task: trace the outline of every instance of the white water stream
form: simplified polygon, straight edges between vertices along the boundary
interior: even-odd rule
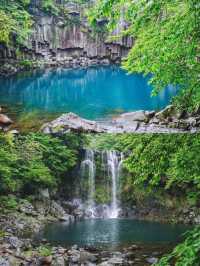
[[[102,164],[104,163],[103,161],[105,161],[105,165],[102,165],[102,166],[106,168],[107,177],[112,179],[111,180],[111,189],[110,187],[111,195],[111,202],[107,209],[107,218],[118,218],[120,209],[119,206],[120,201],[119,203],[118,193],[119,183],[121,168],[123,160],[123,153],[120,153],[116,151],[105,151],[107,152],[102,152]],[[84,159],[81,164],[81,169],[82,175],[88,175],[88,210],[91,214],[91,217],[94,218],[96,217],[95,212],[95,183],[96,175],[95,156],[95,152],[92,150],[86,150]]]

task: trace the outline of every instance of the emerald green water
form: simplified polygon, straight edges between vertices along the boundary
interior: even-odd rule
[[[164,244],[175,243],[181,239],[183,234],[189,227],[182,225],[175,225],[165,224],[154,222],[149,222],[126,219],[93,219],[91,220],[85,220],[77,222],[70,224],[59,223],[51,224],[46,227],[42,233],[42,237],[46,238],[52,244],[68,246],[69,245],[76,244],[80,246],[117,246],[135,243],[150,244]]]
[[[85,118],[97,120],[106,118],[123,112],[141,110],[159,110],[169,104],[171,97],[176,94],[176,90],[170,86],[156,97],[151,97],[152,87],[147,84],[148,80],[140,75],[129,75],[118,66],[100,66],[84,69],[61,69],[23,73],[7,78],[0,78],[0,106],[6,105],[12,116],[19,120],[23,115],[35,112],[41,116],[52,114],[57,114],[69,112],[73,112]]]

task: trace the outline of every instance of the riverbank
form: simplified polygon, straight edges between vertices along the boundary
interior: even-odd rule
[[[0,159],[1,163],[0,174],[2,188],[0,200],[1,255],[4,265],[10,260],[9,265],[19,265],[23,261],[32,265],[56,265],[57,257],[61,257],[62,265],[116,265],[150,265],[166,253],[171,252],[176,242],[164,245],[146,245],[143,241],[135,243],[131,237],[131,244],[122,245],[115,249],[111,250],[107,247],[97,248],[93,246],[89,249],[82,245],[78,247],[66,246],[59,243],[53,244],[42,237],[38,241],[35,237],[50,223],[56,223],[73,226],[86,219],[97,218],[109,220],[110,216],[104,216],[104,210],[112,210],[116,202],[119,209],[117,216],[119,220],[137,221],[142,224],[143,220],[171,224],[182,224],[195,225],[200,223],[198,187],[198,180],[191,180],[191,172],[194,176],[198,176],[199,162],[196,153],[199,149],[199,134],[92,134],[88,136],[80,133],[74,134],[70,133],[53,136],[49,134],[37,133],[27,134],[0,134]],[[182,164],[178,164],[185,159],[189,165],[184,173],[184,182],[180,183],[179,177],[182,172]],[[86,162],[94,169],[96,174],[91,175],[88,168],[83,176],[81,171]],[[114,184],[118,181],[119,191],[115,190]],[[147,224],[145,223],[145,230],[151,233]],[[88,206],[93,206],[94,214]],[[50,234],[56,233],[53,229]],[[116,233],[124,231],[120,229]],[[174,164],[175,158],[178,163]]]
[[[89,67],[105,66],[112,65],[112,64],[119,65],[120,63],[120,59],[113,61],[107,58],[100,58],[76,57],[72,57],[68,56],[67,58],[56,60],[57,59],[51,60],[53,59],[45,60],[46,59],[40,60],[26,60],[22,61],[18,60],[11,59],[13,60],[4,61],[0,60],[0,77],[9,77],[17,74],[18,73],[22,73],[27,71],[42,70],[51,70],[59,68],[72,69],[76,69],[80,68],[83,69]]]
[[[34,200],[34,205],[27,201],[21,201],[15,209],[5,210],[5,208],[1,209],[0,224],[0,253],[1,257],[0,261],[0,265],[12,266],[13,265],[17,266],[22,264],[29,265],[51,265],[55,266],[74,265],[99,265],[103,266],[112,265],[135,265],[139,266],[146,265],[151,265],[156,262],[164,253],[171,251],[175,244],[167,244],[161,245],[153,244],[149,245],[141,244],[123,245],[112,250],[112,248],[83,247],[75,245],[70,247],[56,246],[58,247],[52,246],[46,239],[37,240],[35,237],[47,223],[58,222],[56,221],[74,222],[72,214],[67,214],[63,207],[57,202],[44,197],[42,200]]]
[[[52,134],[64,134],[70,131],[74,132],[93,133],[188,133],[196,133],[200,132],[200,115],[199,111],[193,114],[185,114],[176,110],[174,106],[170,105],[164,109],[158,112],[152,111],[140,111],[125,113],[115,117],[110,120],[98,122],[84,119],[80,117],[73,113],[65,114],[56,119],[49,123],[44,124],[41,130],[43,133]]]
[[[40,129],[42,133],[56,135],[65,134],[69,132],[92,133],[114,133],[118,134],[127,133],[196,133],[200,132],[200,115],[199,111],[192,114],[182,113],[178,111],[171,105],[158,112],[152,111],[140,111],[124,113],[120,115],[114,117],[99,121],[95,121],[84,119],[73,113],[64,114],[60,116],[54,120],[50,122],[44,123]],[[0,130],[9,131],[10,125],[13,124],[12,129],[19,128],[26,131],[28,129],[34,131],[38,130],[37,129],[36,125],[32,124],[38,120],[33,115],[33,120],[29,120],[28,116],[24,121],[24,124],[19,127],[18,123],[12,121],[9,117],[4,114],[0,114]],[[44,116],[41,121],[50,119],[51,115],[49,115],[49,118]]]

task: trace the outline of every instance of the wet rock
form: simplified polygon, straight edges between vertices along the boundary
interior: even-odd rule
[[[9,133],[13,135],[18,135],[19,133],[19,131],[17,130],[9,130]]]
[[[154,117],[148,122],[154,124],[159,124],[160,120],[158,118]]]
[[[97,261],[97,257],[95,255],[84,250],[83,249],[80,253],[80,260],[79,258],[80,263],[95,262]]]
[[[4,126],[2,127],[6,126],[4,127],[11,125],[13,122],[9,117],[3,114],[0,114],[0,126]]]
[[[36,214],[34,212],[34,208],[32,204],[30,202],[26,201],[25,202],[20,205],[22,206],[19,206],[19,211],[25,213],[26,214],[30,214],[31,215]]]
[[[58,202],[52,201],[51,203],[51,207],[50,211],[51,215],[52,215],[59,218],[59,217],[63,217],[65,214],[65,212],[62,206],[57,203]]]
[[[52,256],[46,256],[48,257],[44,257],[40,258],[40,264],[43,265],[51,265],[53,259]]]
[[[155,115],[156,118],[160,120],[164,120],[169,117],[170,117],[175,114],[175,109],[173,105],[168,105],[168,106],[159,112],[158,111]]]
[[[151,258],[147,258],[146,261],[151,264],[154,264],[158,262],[158,258],[154,257],[149,257]]]
[[[77,210],[76,208],[73,212],[73,214],[76,220],[80,220],[80,219],[84,218],[85,214],[85,212],[82,208],[80,209],[79,207]]]
[[[47,187],[46,189],[40,189],[39,192],[39,199],[43,200],[43,199],[47,200],[45,199],[50,199],[49,191]]]
[[[13,236],[9,237],[5,237],[6,242],[10,244],[11,248],[18,249],[19,249],[23,246],[23,242],[17,237]]]
[[[196,216],[194,219],[194,221],[196,224],[200,224],[200,215]]]
[[[81,118],[77,115],[73,113],[70,113],[63,115],[50,123],[44,124],[41,130],[45,133],[50,133],[54,134],[59,133],[63,133],[69,131],[85,132],[90,133],[95,132],[99,133],[104,132],[106,131],[99,125],[96,122]]]
[[[65,266],[65,260],[63,256],[56,256],[53,260],[52,264],[50,265],[55,266]]]
[[[84,119],[72,113],[65,114],[53,121],[49,123],[44,124],[40,131],[46,134],[58,135],[62,135],[69,132],[100,133],[129,133],[133,132],[142,133],[176,133],[181,132],[188,131],[190,126],[187,122],[183,121],[183,127],[180,120],[180,124],[170,127],[170,123],[167,119],[163,120],[155,117],[152,119],[149,118],[153,115],[153,111],[149,117],[150,112],[138,111],[139,112],[134,112],[123,114],[109,121],[99,122],[92,121]]]
[[[49,212],[51,209],[51,202],[49,201],[39,200],[35,200],[34,203],[34,207],[36,211],[38,214],[39,215],[44,215],[48,213],[49,213]]]
[[[0,266],[10,266],[10,264],[8,260],[8,259],[2,257],[2,259],[0,256]]]
[[[59,217],[60,222],[61,221],[62,222],[69,223],[74,222],[75,219],[74,216],[67,214],[63,215],[65,216]]]
[[[122,122],[124,121],[129,122],[133,121],[142,122],[146,122],[148,120],[148,116],[146,115],[145,111],[141,111],[143,110],[140,111],[132,112],[121,114],[119,117],[115,118],[115,121],[118,122]]]

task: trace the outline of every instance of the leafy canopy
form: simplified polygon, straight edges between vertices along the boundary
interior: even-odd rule
[[[61,139],[51,137],[47,135],[39,134],[29,134],[25,136],[20,136],[16,138],[9,134],[0,134],[0,194],[17,193],[15,192],[30,194],[35,193],[39,188],[46,187],[55,189],[62,181],[66,175],[75,165],[77,161],[78,152],[81,145],[79,136],[69,134]]]
[[[108,22],[107,27],[112,31],[116,26],[119,20],[123,17],[127,24],[121,35],[130,36],[134,37],[134,45],[130,51],[127,58],[123,62],[123,67],[131,73],[134,72],[142,73],[145,75],[152,74],[150,81],[154,88],[154,94],[163,89],[170,84],[182,88],[182,92],[176,100],[177,107],[191,111],[196,110],[200,105],[200,82],[199,78],[200,66],[199,61],[200,57],[200,6],[198,0],[158,0],[154,1],[144,0],[98,0],[97,4],[90,12],[90,23],[95,26],[100,18],[108,18]]]
[[[23,44],[26,40],[30,32],[31,32],[32,20],[31,16],[27,10],[28,5],[30,4],[30,0],[20,0],[16,1],[12,0],[0,0],[0,42],[8,46],[9,45]]]

